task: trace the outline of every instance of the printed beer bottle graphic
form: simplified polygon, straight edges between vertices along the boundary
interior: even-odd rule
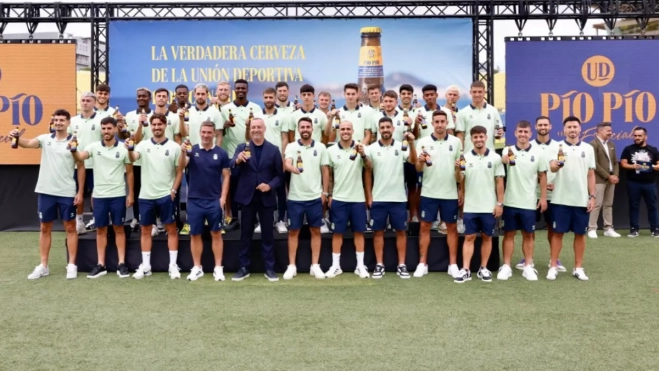
[[[361,34],[361,44],[359,61],[358,80],[358,84],[360,88],[360,101],[364,102],[368,102],[368,87],[372,85],[379,85],[383,90],[384,84],[384,76],[381,43],[381,36],[382,30],[378,27],[365,27],[360,30]]]

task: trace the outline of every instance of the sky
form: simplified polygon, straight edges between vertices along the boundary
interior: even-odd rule
[[[519,32],[514,21],[495,21],[494,32],[494,67],[505,71],[505,46],[504,37],[513,36],[517,36]],[[526,24],[523,32],[523,36],[547,36],[549,32],[546,22],[542,20],[529,20]],[[553,32],[554,36],[573,36],[579,34],[579,28],[574,20],[562,20],[557,22]],[[79,36],[90,36],[90,28],[89,24],[69,24],[65,32]],[[20,23],[16,24],[10,23],[3,33],[23,33],[28,31],[24,23]],[[589,20],[584,29],[584,35],[596,35],[596,31],[593,27],[594,24],[601,23],[601,20]],[[39,25],[36,32],[57,32],[56,24],[44,24]],[[106,3],[108,0],[89,0],[85,1],[62,1],[62,3],[67,3],[71,4],[80,3]],[[159,3],[184,3],[186,1],[158,0]],[[242,0],[245,4],[262,2],[259,0]],[[3,3],[23,3],[26,1],[4,0]],[[154,1],[147,1],[133,0],[132,3],[149,3]],[[213,1],[213,3],[232,2],[236,3],[233,1]],[[197,3],[204,3],[210,1],[194,1]],[[271,1],[268,3],[275,3],[280,1]],[[330,3],[333,1],[328,1],[325,3]]]

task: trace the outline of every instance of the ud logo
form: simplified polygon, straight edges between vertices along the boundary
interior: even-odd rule
[[[487,119],[488,120],[492,119],[491,118],[491,116],[488,112]]]
[[[395,156],[398,156],[399,154],[398,150],[396,148],[395,152]]]
[[[101,156],[101,151],[97,151],[97,156]]]
[[[490,162],[488,162],[488,166],[487,164],[488,169],[492,168],[492,163]]]
[[[213,160],[217,160],[218,158],[217,154],[214,154],[213,156]]]
[[[534,162],[535,158],[534,160],[534,156],[531,156],[530,158],[530,162]]]
[[[120,157],[119,152],[116,152],[115,154],[115,158],[119,159],[118,158]]]
[[[337,160],[340,160],[341,159],[341,155],[337,155]]]
[[[314,150],[313,155],[314,156],[316,157],[317,155],[317,150]]]
[[[48,141],[47,144],[49,146],[51,146],[52,142],[50,141]]]
[[[358,113],[358,118],[361,118],[361,113]]]
[[[452,152],[453,150],[453,149],[452,145],[449,145],[449,151]]]
[[[585,158],[585,153],[583,150],[581,153],[581,157],[584,158]]]
[[[169,150],[166,150],[165,155],[165,156],[169,156]]]
[[[602,87],[610,83],[613,79],[615,75],[615,67],[612,61],[607,57],[600,55],[596,55],[587,59],[582,65],[581,72],[582,77],[587,84],[594,87]]]
[[[275,126],[278,126],[279,125],[279,121],[277,119],[275,122]]]

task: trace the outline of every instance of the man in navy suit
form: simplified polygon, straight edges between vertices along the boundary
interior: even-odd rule
[[[274,240],[273,236],[274,212],[276,205],[276,188],[282,186],[283,168],[282,158],[277,146],[264,140],[265,129],[265,122],[260,118],[254,118],[248,126],[249,142],[238,145],[231,163],[231,168],[237,168],[239,172],[235,197],[233,201],[242,206],[241,219],[241,246],[240,257],[241,269],[233,276],[232,281],[240,281],[250,276],[250,250],[257,214],[261,227],[262,252],[266,270],[265,277],[272,282],[280,280],[274,271]]]

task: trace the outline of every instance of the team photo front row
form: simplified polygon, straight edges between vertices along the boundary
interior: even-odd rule
[[[498,217],[503,220],[503,262],[496,279],[505,280],[513,275],[511,259],[516,231],[521,231],[523,259],[517,266],[526,280],[539,280],[533,259],[535,222],[539,216],[547,222],[551,257],[546,277],[550,281],[566,270],[559,260],[564,233],[573,232],[575,260],[572,275],[579,280],[588,281],[583,264],[590,211],[595,207],[595,154],[592,145],[580,141],[581,123],[575,116],[564,119],[565,141],[549,140],[550,120],[544,116],[536,119],[536,140],[532,140],[532,124],[523,120],[515,126],[516,143],[506,148],[501,156],[487,146],[493,129],[476,125],[454,136],[447,131],[450,118],[443,109],[432,113],[432,132],[417,141],[409,125],[400,130],[390,117],[380,117],[371,144],[355,140],[352,121],[341,120],[336,127],[336,143],[329,147],[313,138],[314,120],[306,115],[296,120],[297,136],[283,151],[265,139],[268,128],[263,118],[249,118],[244,142],[238,145],[232,158],[216,143],[218,127],[212,120],[201,121],[195,146],[187,139],[180,144],[167,138],[168,120],[165,114],[154,113],[142,124],[151,131],[149,140],[131,134],[122,136],[122,123],[110,116],[100,120],[102,139],[80,148],[69,112],[60,109],[53,114],[52,133],[29,139],[20,137],[17,129],[10,133],[13,147],[41,149],[41,164],[37,184],[41,262],[27,278],[36,279],[49,275],[48,263],[53,222],[61,217],[66,233],[68,253],[67,279],[77,278],[76,208],[83,200],[86,179],[85,161],[93,159],[93,211],[97,232],[98,263],[87,276],[93,279],[106,274],[105,259],[108,227],[114,230],[119,263],[116,274],[123,278],[131,275],[125,263],[126,239],[124,228],[127,208],[138,205],[142,262],[132,277],[140,279],[151,274],[152,229],[158,217],[166,229],[170,260],[169,275],[173,280],[182,277],[177,263],[179,239],[175,223],[178,193],[184,175],[188,184],[187,213],[194,266],[186,279],[195,281],[204,275],[201,263],[203,229],[210,229],[215,264],[213,278],[224,282],[222,231],[228,202],[239,205],[241,230],[240,269],[231,279],[238,282],[250,276],[250,250],[255,224],[259,223],[266,278],[271,281],[279,280],[274,268],[274,214],[284,200],[287,211],[289,264],[282,278],[287,280],[295,278],[299,233],[306,220],[311,234],[311,275],[321,280],[341,274],[340,257],[344,234],[350,226],[354,237],[358,277],[379,279],[384,275],[384,231],[389,228],[395,231],[398,256],[397,275],[401,278],[422,277],[428,273],[427,257],[431,227],[439,215],[446,226],[450,260],[448,272],[456,284],[472,280],[470,268],[476,237],[481,237],[479,280],[491,282],[493,274],[487,267]],[[408,203],[406,173],[418,172],[421,186],[420,201],[419,264],[411,275],[406,266]],[[332,266],[324,273],[320,266],[321,229],[326,208],[330,216],[332,236]],[[377,264],[370,274],[364,263],[364,234],[368,226],[374,232],[373,243]],[[458,218],[464,221],[463,261],[458,262]],[[134,164],[140,166],[141,187],[138,196],[134,194]]]

